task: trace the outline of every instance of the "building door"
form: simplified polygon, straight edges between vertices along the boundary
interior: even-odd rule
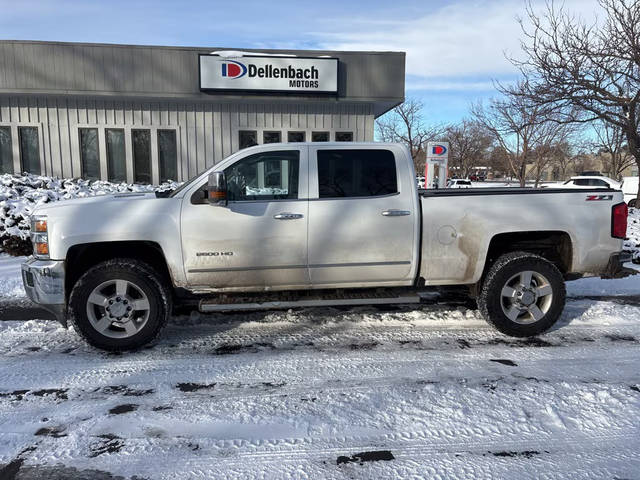
[[[191,199],[185,199],[182,218],[182,240],[187,281],[190,287],[209,289],[228,289],[303,288],[308,286],[307,249],[308,210],[307,189],[307,147],[285,147],[276,151],[267,151],[243,157],[225,169],[228,192],[228,203],[226,207],[210,205],[202,201],[201,191]]]

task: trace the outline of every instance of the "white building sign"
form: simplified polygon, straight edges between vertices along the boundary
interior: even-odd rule
[[[427,147],[427,152],[425,166],[425,188],[445,188],[448,174],[448,152],[449,146],[448,142],[428,142]]]
[[[250,91],[295,92],[337,93],[338,58],[314,58],[292,57],[262,56],[243,56],[235,58],[222,57],[217,55],[199,55],[200,75],[200,90]]]
[[[427,159],[438,162],[438,161],[445,162],[448,160],[448,150],[449,146],[448,142],[428,142],[427,147]]]

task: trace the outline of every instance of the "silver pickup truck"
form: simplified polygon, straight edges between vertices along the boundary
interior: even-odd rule
[[[201,312],[336,305],[419,302],[424,293],[447,284],[461,286],[476,300],[485,319],[506,335],[531,336],[549,329],[560,316],[565,302],[565,280],[587,275],[616,276],[622,271],[622,239],[626,234],[627,209],[620,191],[599,189],[589,190],[496,188],[417,190],[413,161],[402,145],[377,143],[304,143],[262,145],[239,151],[169,194],[120,194],[58,202],[38,207],[31,218],[34,255],[23,266],[23,281],[30,299],[52,310],[63,324],[69,320],[89,343],[107,350],[134,349],[156,339],[176,306],[198,308]]]

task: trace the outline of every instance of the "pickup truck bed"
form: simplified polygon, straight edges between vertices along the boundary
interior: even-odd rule
[[[422,253],[420,271],[427,285],[460,284],[473,284],[479,281],[487,261],[487,256],[503,251],[502,245],[552,255],[566,276],[598,275],[607,270],[612,252],[620,250],[620,239],[610,236],[611,208],[619,194],[612,190],[540,189],[503,187],[466,189],[420,190],[422,214]],[[605,226],[594,230],[594,225]]]

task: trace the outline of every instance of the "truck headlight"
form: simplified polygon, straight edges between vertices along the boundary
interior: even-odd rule
[[[47,216],[31,216],[31,238],[33,245],[34,257],[44,259],[49,258],[48,229]]]

